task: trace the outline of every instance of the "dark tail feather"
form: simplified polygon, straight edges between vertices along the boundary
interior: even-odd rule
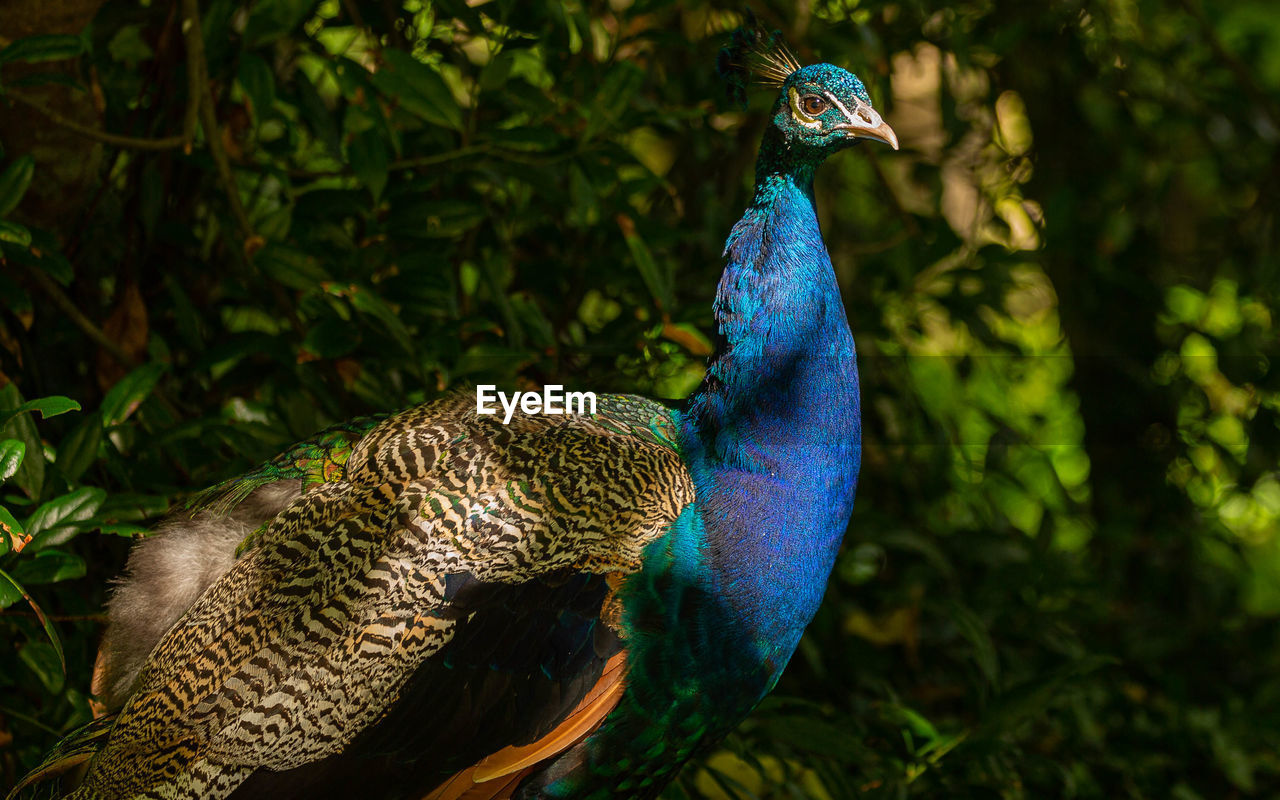
[[[25,789],[63,776],[88,762],[105,742],[113,726],[117,715],[113,714],[95,720],[74,731],[59,742],[47,755],[43,762],[19,781],[7,795],[5,800],[15,800]]]

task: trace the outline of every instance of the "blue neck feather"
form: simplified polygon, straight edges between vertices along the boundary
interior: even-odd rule
[[[812,183],[816,162],[789,163],[787,148],[767,135],[758,164],[755,199],[730,235],[725,252],[727,261],[714,306],[721,340],[719,352],[682,415],[681,445],[694,477],[705,540],[699,548],[709,590],[731,609],[748,643],[763,659],[772,685],[819,605],[852,509],[861,452],[858,378],[853,338],[815,212]]]

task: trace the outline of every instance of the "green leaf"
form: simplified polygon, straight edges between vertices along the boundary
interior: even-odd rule
[[[0,175],[0,217],[6,216],[16,208],[30,185],[34,174],[35,162],[33,157],[28,154],[24,154],[10,163]]]
[[[79,411],[81,407],[79,403],[64,396],[51,396],[26,402],[11,410],[0,414],[0,424],[6,424],[20,415],[32,412],[38,412],[45,419],[72,411]]]
[[[462,130],[462,118],[461,111],[446,83],[435,69],[415,59],[411,54],[398,50],[390,49],[383,52],[387,64],[372,75],[372,81],[376,88],[390,99],[397,101],[406,111],[428,122],[457,130]]]
[[[151,48],[141,36],[141,25],[126,25],[119,28],[108,44],[108,52],[112,59],[133,68],[141,62],[151,59],[154,54]]]
[[[19,61],[31,63],[61,60],[77,57],[85,51],[83,39],[78,36],[62,34],[50,34],[27,37],[16,40],[0,51],[0,63]]]
[[[75,483],[98,456],[103,433],[102,417],[99,412],[94,412],[81,421],[62,441],[58,447],[56,464],[58,469],[66,480],[71,483]]]
[[[276,98],[274,74],[266,61],[254,53],[244,51],[240,56],[236,78],[245,94],[250,100],[254,117],[259,124],[273,113]]]
[[[639,272],[659,308],[669,310],[672,306],[672,282],[669,270],[660,268],[643,239],[639,234],[632,220],[624,214],[618,214],[617,221]]]
[[[33,498],[38,497],[43,489],[44,481],[45,461],[43,457],[42,444],[29,413],[22,413],[12,410],[7,413],[0,411],[0,423],[3,427],[0,434],[7,438],[20,439],[24,444],[27,455],[11,480]],[[21,397],[15,384],[11,383],[0,389],[0,408],[18,409],[22,406]]]
[[[252,12],[245,29],[245,39],[248,47],[255,48],[275,40],[289,33],[302,23],[311,13],[317,0],[261,0],[252,5]]]
[[[7,608],[25,597],[25,592],[20,585],[15,580],[2,570],[0,570],[0,608]]]
[[[114,385],[104,398],[100,410],[104,426],[111,427],[121,424],[134,412],[149,395],[165,370],[165,365],[152,363],[137,368]]]
[[[356,135],[352,140],[348,149],[349,160],[353,171],[362,184],[368,188],[375,201],[380,198],[387,182],[390,159],[390,151],[379,130],[371,128]]]
[[[0,481],[7,480],[15,474],[21,465],[26,449],[25,443],[16,439],[6,439],[0,442]]]
[[[396,312],[387,302],[372,289],[362,286],[352,286],[346,294],[353,307],[363,314],[367,314],[379,320],[402,347],[409,353],[413,350],[412,334]]]
[[[300,290],[311,289],[331,279],[320,263],[318,259],[301,251],[282,244],[271,242],[257,256],[255,263],[267,276],[288,287]]]
[[[61,550],[44,550],[36,553],[34,557],[21,560],[12,571],[13,578],[24,586],[42,585],[80,578],[86,574],[87,567],[84,559],[77,555]]]
[[[13,550],[19,550],[24,549],[26,543],[30,542],[30,537],[26,536],[23,527],[7,508],[0,504],[0,555]]]
[[[94,515],[106,499],[106,492],[96,487],[82,487],[45,503],[36,509],[26,521],[27,533],[35,537],[27,549],[31,551],[37,551],[67,541],[81,530],[75,523],[85,521]]]
[[[29,246],[31,242],[31,233],[29,229],[22,225],[10,220],[0,219],[0,242],[7,242],[23,247]]]
[[[78,411],[82,409],[78,402],[64,396],[50,396],[25,402],[16,408],[0,416],[0,423],[5,423],[17,415],[34,411],[40,413],[42,418],[49,418],[73,411]]]

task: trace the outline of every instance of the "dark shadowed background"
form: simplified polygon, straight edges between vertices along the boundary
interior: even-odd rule
[[[777,690],[725,746],[686,772],[670,798],[1245,798],[1280,794],[1280,413],[1279,262],[1280,22],[1273,0],[757,1],[757,14],[785,32],[803,61],[828,60],[856,71],[901,139],[901,153],[866,145],[836,157],[818,176],[819,211],[861,353],[866,448],[858,505],[826,602]],[[106,592],[134,536],[191,495],[341,418],[406,405],[474,381],[681,397],[698,383],[713,332],[710,306],[725,236],[747,201],[768,89],[744,111],[727,104],[712,65],[739,7],[719,2],[199,0],[199,26],[183,26],[196,0],[5,0],[0,9],[0,558],[0,787],[11,785],[60,735],[91,717],[88,684]]]

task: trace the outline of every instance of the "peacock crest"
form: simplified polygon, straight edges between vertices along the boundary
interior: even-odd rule
[[[729,45],[721,49],[717,58],[717,72],[726,82],[730,100],[745,107],[747,86],[752,83],[775,88],[781,87],[788,77],[802,66],[787,46],[780,30],[770,30],[748,9],[741,24],[733,33]]]

